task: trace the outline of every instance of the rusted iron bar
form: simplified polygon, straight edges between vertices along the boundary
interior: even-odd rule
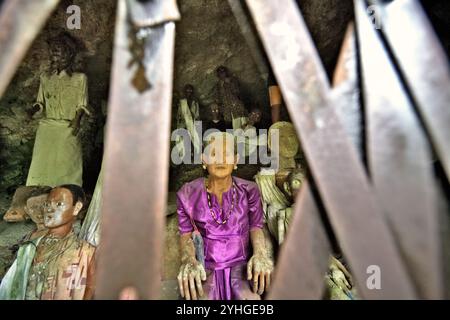
[[[329,259],[331,251],[331,246],[317,206],[310,187],[309,183],[305,182],[300,192],[294,208],[294,216],[286,238],[282,246],[275,273],[273,285],[268,298],[271,299],[304,299],[313,300],[322,299],[324,291],[324,279],[329,263]]]
[[[59,2],[59,0],[5,0],[0,7],[0,98],[1,98],[30,46]]]
[[[162,0],[145,2],[119,0],[117,17],[112,78],[106,140],[102,227],[102,242],[100,247],[96,299],[117,299],[122,289],[132,286],[136,289],[140,299],[154,299],[160,297],[161,267],[165,213],[167,194],[170,138],[170,123],[175,27],[174,19],[179,16],[175,1]],[[145,76],[151,84],[150,89],[138,91],[133,82],[138,66],[134,65],[129,69],[128,63],[136,56],[129,49],[130,23],[146,28],[150,37],[144,44],[143,66],[145,67]],[[148,21],[143,19],[133,23],[133,19],[137,13],[148,17]],[[162,11],[167,20],[158,18]],[[147,5],[151,5],[153,9],[149,11]]]
[[[307,181],[301,191],[294,208],[294,217],[288,233],[291,240],[285,242],[281,249],[277,265],[274,284],[269,299],[306,299],[314,300],[321,299],[324,295],[324,277],[329,264],[329,256],[331,252],[331,247],[327,232],[319,212],[316,200],[313,196],[310,185]],[[351,136],[354,143],[360,149],[361,136],[360,127],[360,115],[359,94],[357,76],[357,63],[354,27],[351,23],[346,33],[333,79],[332,99],[337,112],[347,132]],[[285,270],[289,268],[297,271],[293,273],[279,272],[279,270]]]
[[[333,106],[347,134],[351,139],[361,159],[363,158],[362,125],[362,113],[357,67],[358,60],[356,46],[356,39],[354,23],[352,21],[347,28],[333,77],[332,82],[331,99],[333,102]]]
[[[370,186],[362,165],[334,110],[330,104],[327,80],[316,50],[302,17],[294,1],[288,0],[273,2],[254,0],[246,0],[265,47],[295,126],[300,136],[307,160],[327,211],[333,228],[352,269],[359,291],[364,299],[413,299],[417,296],[384,217],[377,205],[375,196]],[[381,290],[374,290],[365,284],[371,266],[375,266],[381,270]]]
[[[413,0],[393,1],[386,5],[381,1],[370,0],[370,3],[375,4],[381,19],[381,30],[385,36],[397,60],[416,103],[420,114],[424,121],[427,131],[431,137],[434,148],[450,181],[450,110],[449,106],[450,96],[450,69],[447,56],[442,47],[419,1]],[[405,37],[405,30],[411,30]]]
[[[388,218],[389,224],[394,233],[411,276],[418,289],[420,298],[439,299],[443,297],[443,276],[439,230],[439,212],[437,206],[437,193],[432,164],[430,147],[406,93],[373,24],[367,14],[367,8],[361,0],[355,0],[355,12],[358,29],[366,114],[367,150],[370,172],[377,197]]]

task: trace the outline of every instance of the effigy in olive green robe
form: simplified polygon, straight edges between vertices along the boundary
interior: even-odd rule
[[[74,73],[70,76],[63,70],[60,74],[45,74],[41,76],[37,103],[44,112],[44,118],[40,120],[36,135],[32,159],[27,179],[26,185],[39,185],[56,186],[64,184],[74,184],[82,186],[82,149],[78,137],[73,135],[73,129],[69,126],[78,111],[82,108],[89,115],[87,107],[88,103],[87,76],[81,73]]]

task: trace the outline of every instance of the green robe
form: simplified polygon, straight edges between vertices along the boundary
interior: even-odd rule
[[[73,128],[69,128],[70,123],[81,108],[89,114],[87,107],[88,101],[87,78],[85,74],[75,73],[70,76],[64,70],[59,74],[41,75],[37,103],[46,115],[39,123],[36,135],[32,159],[27,179],[26,186],[39,185],[56,186],[64,184],[73,184],[82,185],[82,149],[79,139],[71,133]]]
[[[29,274],[33,261],[36,252],[36,248],[43,237],[40,237],[21,246],[18,251],[16,259],[3,278],[0,285],[0,300],[25,300],[26,293],[28,282]]]

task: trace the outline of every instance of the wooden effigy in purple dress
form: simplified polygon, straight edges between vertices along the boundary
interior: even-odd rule
[[[197,228],[204,240],[205,267],[207,278],[204,288],[206,297],[213,300],[260,299],[259,295],[252,292],[250,284],[246,276],[246,265],[251,255],[250,230],[263,228],[263,213],[259,191],[256,183],[235,177],[233,177],[233,183],[231,188],[223,194],[222,211],[215,195],[208,193],[205,184],[205,178],[199,178],[184,185],[177,193],[177,207],[179,222],[179,230],[181,235],[192,232]]]

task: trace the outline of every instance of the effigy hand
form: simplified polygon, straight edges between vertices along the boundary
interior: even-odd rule
[[[181,265],[179,273],[177,277],[181,296],[187,300],[197,300],[198,297],[202,297],[204,293],[203,291],[202,282],[206,280],[206,273],[204,268],[202,264],[194,258],[189,258],[186,262]]]
[[[331,256],[329,270],[329,274],[331,278],[336,284],[336,285],[342,289],[347,293],[347,292],[353,288],[351,281],[350,276],[348,272],[344,266],[337,259]]]
[[[345,300],[348,299],[355,299],[353,290],[354,290],[352,281],[351,276],[346,268],[342,264],[339,260],[332,256],[330,256],[330,263],[328,271],[325,277],[325,279],[327,286],[327,291],[331,299]]]
[[[26,112],[30,120],[35,114],[35,113],[39,111],[40,109],[39,104],[35,103],[37,104],[35,104],[30,108],[26,110]]]
[[[72,134],[75,136],[77,136],[80,129],[80,124],[78,120],[79,119],[75,119],[71,121],[69,125],[69,128],[72,128]]]
[[[260,254],[254,254],[250,259],[247,266],[247,279],[252,280],[253,284],[253,292],[261,295],[265,291],[269,289],[271,281],[271,275],[273,271],[273,260],[267,255],[259,253]]]

